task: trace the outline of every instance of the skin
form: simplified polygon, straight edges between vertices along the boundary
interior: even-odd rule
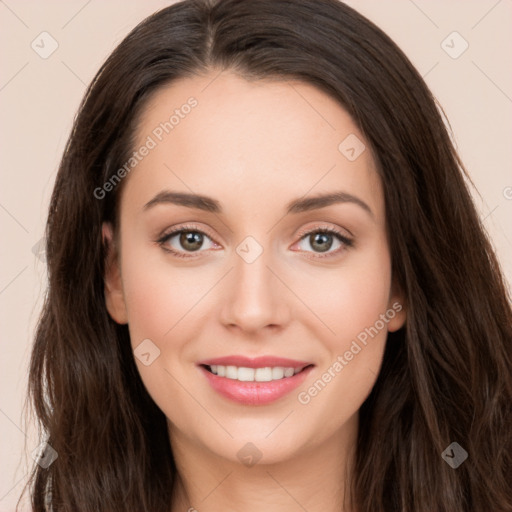
[[[170,511],[315,511],[353,510],[344,502],[344,479],[350,475],[358,426],[358,410],[373,387],[381,365],[387,333],[403,326],[407,313],[402,308],[307,405],[299,402],[297,394],[311,387],[364,330],[395,304],[404,302],[392,283],[391,262],[386,231],[383,191],[368,144],[346,111],[333,99],[311,85],[297,81],[248,81],[228,71],[213,71],[205,76],[183,79],[158,91],[145,109],[137,130],[138,147],[173,110],[194,96],[199,104],[147,155],[125,179],[120,212],[120,239],[110,254],[105,281],[106,305],[115,322],[128,323],[133,349],[148,337],[161,353],[148,367],[135,358],[144,385],[168,419],[170,440],[180,476]],[[237,404],[214,392],[196,365],[200,360],[234,354],[248,356],[273,355],[308,361],[316,365],[302,386],[270,405],[253,406]],[[164,190],[199,193],[218,200],[224,212],[217,214],[172,204],[160,204],[144,211],[144,205]],[[366,202],[373,214],[349,201],[297,214],[285,214],[285,206],[294,199],[342,190]],[[167,252],[156,240],[172,228],[192,223],[207,235],[198,252],[180,244],[179,234],[165,244],[192,257],[183,260]],[[351,248],[333,238],[327,258],[311,236],[301,236],[302,231],[331,227],[354,240]],[[367,147],[355,161],[349,161],[337,148],[349,134],[355,134]],[[247,263],[235,250],[247,236],[253,237],[264,251],[253,263]],[[258,463],[248,468],[236,454],[249,441],[262,453]],[[112,228],[104,223],[103,236],[112,241]]]

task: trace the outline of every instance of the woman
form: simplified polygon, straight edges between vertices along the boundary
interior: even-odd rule
[[[30,369],[30,393],[48,445],[44,464],[35,465],[31,490],[34,511],[308,510],[373,512],[512,510],[510,433],[512,386],[510,302],[498,263],[470,198],[463,169],[430,91],[403,53],[380,29],[338,0],[186,1],[155,13],[134,29],[105,62],[85,95],[61,163],[52,198],[47,227],[48,295],[37,331]]]

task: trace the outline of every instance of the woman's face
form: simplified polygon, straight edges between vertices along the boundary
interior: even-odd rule
[[[357,411],[373,387],[381,364],[387,333],[403,326],[405,315],[400,296],[392,291],[390,250],[387,243],[383,192],[369,148],[353,121],[338,103],[313,86],[301,82],[267,81],[249,82],[229,72],[182,80],[157,92],[145,110],[137,131],[136,153],[127,165],[120,212],[120,256],[106,275],[107,306],[112,317],[119,323],[128,323],[136,363],[147,390],[168,419],[171,441],[176,449],[187,444],[201,452],[244,463],[246,455],[268,463],[286,460],[335,438],[351,435],[357,430]],[[105,237],[112,236],[108,225],[104,226]]]

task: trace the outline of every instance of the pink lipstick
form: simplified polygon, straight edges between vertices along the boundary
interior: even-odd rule
[[[275,401],[289,393],[303,382],[313,367],[313,363],[272,356],[264,356],[253,358],[235,355],[205,360],[198,363],[199,368],[213,389],[224,397],[244,405],[264,405]]]

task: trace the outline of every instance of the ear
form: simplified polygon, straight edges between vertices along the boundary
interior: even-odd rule
[[[116,247],[111,224],[104,222],[102,225],[102,239],[107,251],[105,261],[104,288],[105,300],[107,309],[112,319],[119,324],[128,324],[127,312],[122,284],[121,274],[119,262],[119,255],[117,247]]]
[[[404,326],[407,317],[405,296],[394,278],[393,280],[388,305],[388,309],[386,314],[390,320],[387,325],[388,331],[393,332],[398,330]]]

